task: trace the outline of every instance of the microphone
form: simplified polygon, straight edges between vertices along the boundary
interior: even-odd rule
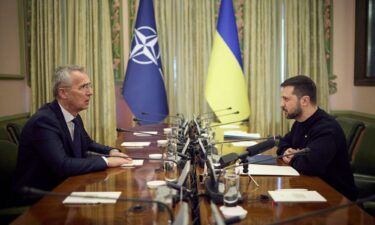
[[[139,123],[146,122],[146,123],[161,124],[169,125],[173,124],[174,125],[173,123],[162,123],[161,121],[153,120],[149,120],[137,118],[133,118],[133,121]]]
[[[138,133],[152,136],[156,136],[166,138],[166,135],[156,134],[146,132],[138,131],[131,130],[123,128],[116,128],[116,131],[119,132],[123,132]]]
[[[181,118],[178,113],[175,117],[175,115],[162,114],[156,113],[145,112],[141,112],[142,115],[146,115],[147,117],[147,115],[151,116],[155,115],[153,116],[161,116],[173,118]]]
[[[276,141],[275,139],[271,139],[257,144],[249,147],[246,149],[248,153],[248,156],[253,156],[264,152],[276,146]]]
[[[242,119],[244,120],[234,121],[225,123],[215,124],[207,127],[205,128],[210,128],[219,126],[231,124],[235,123],[246,122],[250,120],[248,119]]]
[[[188,217],[189,215],[188,208],[189,210],[188,203],[184,202],[182,202],[181,208],[179,210],[175,220],[172,225],[188,225],[189,223],[189,219]]]
[[[247,156],[253,156],[261,153],[266,151],[275,146],[280,137],[281,136],[277,135],[276,136],[268,138],[251,139],[254,140],[262,140],[266,139],[266,141],[257,144],[249,147],[246,150],[248,151],[238,154],[233,152],[225,155],[221,157],[219,161],[222,168],[223,167],[224,167],[239,159],[243,160],[247,158]]]
[[[163,203],[163,202],[150,199],[130,198],[125,198],[120,196],[119,198],[105,197],[90,196],[82,195],[74,195],[75,197],[88,198],[96,198],[114,200],[125,201],[143,203],[147,203],[151,204],[155,203],[164,208],[167,210],[171,221],[172,222],[174,221],[174,217],[172,211],[167,204]],[[24,186],[26,187],[21,188],[22,193],[29,195],[35,195],[42,196],[46,195],[48,196],[67,197],[71,195],[68,193],[61,192],[45,191],[40,189]]]
[[[176,190],[180,191],[182,188],[182,190],[188,192],[186,193],[190,193],[193,191],[189,189],[182,185],[179,185],[175,183],[171,182],[166,182],[167,186]]]
[[[282,158],[286,156],[297,155],[302,155],[307,153],[311,151],[312,150],[308,147],[307,147],[293,153],[282,155],[281,155],[274,157],[266,159],[263,159],[257,160],[253,162],[249,162],[243,163],[236,165],[234,165],[223,168],[222,172],[219,175],[219,176],[225,171],[229,169],[233,169],[234,168],[243,166],[253,164],[257,164],[261,162],[268,161],[272,159],[278,159]]]
[[[241,139],[230,140],[226,141],[218,142],[213,143],[213,144],[218,145],[222,144],[238,142],[251,141],[255,141],[268,140],[266,141],[270,140],[274,140],[275,142],[279,140],[281,137],[280,135],[276,135],[271,137],[253,138]]]
[[[226,116],[235,115],[241,113],[238,111],[233,112],[224,114],[216,115],[211,115],[213,116],[210,115],[206,117],[203,118],[205,119],[211,119],[215,117],[215,116],[218,117],[222,117]],[[203,117],[199,118],[202,119],[202,118]]]
[[[336,206],[326,208],[314,211],[297,216],[292,217],[282,220],[271,223],[269,224],[272,225],[276,225],[294,222],[299,220],[314,216],[326,213],[340,209],[348,207],[355,205],[359,205],[365,202],[375,200],[375,194],[371,195],[371,196],[359,199],[358,200],[354,202],[350,202],[345,204],[341,204]]]
[[[206,112],[201,114],[201,116],[207,114],[211,114],[223,111],[230,110],[232,109],[232,107],[228,107],[223,109],[214,110],[210,112]]]

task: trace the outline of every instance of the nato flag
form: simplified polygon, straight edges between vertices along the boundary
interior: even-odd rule
[[[162,67],[155,20],[153,4],[152,0],[140,0],[139,5],[136,22],[134,29],[129,59],[123,86],[123,95],[127,103],[135,117],[144,120],[143,124],[161,122],[169,113],[165,87],[164,84]],[[147,116],[143,114],[147,112]]]

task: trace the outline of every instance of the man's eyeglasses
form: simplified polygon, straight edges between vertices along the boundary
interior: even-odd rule
[[[92,84],[90,83],[86,83],[88,84],[84,84],[80,86],[79,86],[78,90],[82,91],[83,90],[87,91],[91,89],[92,89]]]
[[[86,83],[88,84],[84,84],[78,87],[78,90],[81,91],[90,91],[88,90],[92,89],[92,84],[90,83]],[[72,87],[70,86],[64,86],[66,87],[61,87],[59,88],[68,89],[72,89]]]

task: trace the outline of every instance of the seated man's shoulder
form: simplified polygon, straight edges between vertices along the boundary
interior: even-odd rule
[[[47,105],[42,106],[36,113],[32,115],[25,126],[25,128],[28,127],[36,127],[40,126],[44,127],[45,126],[56,126],[58,122],[57,116],[56,115],[54,111],[46,104]]]

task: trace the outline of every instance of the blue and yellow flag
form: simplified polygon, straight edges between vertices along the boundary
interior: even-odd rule
[[[240,120],[249,118],[250,113],[250,109],[246,83],[243,71],[243,67],[234,12],[232,0],[222,0],[218,19],[217,30],[214,36],[213,45],[209,65],[207,78],[205,88],[205,96],[209,104],[213,111],[226,108],[231,107],[231,111],[226,111],[226,113],[218,113],[217,116],[222,123]],[[220,116],[231,112],[235,112],[237,111],[240,113],[227,116]]]
[[[144,121],[143,124],[148,123],[160,122],[168,115],[169,111],[163,75],[156,25],[155,21],[153,4],[152,0],[140,0],[131,46],[131,50],[127,68],[123,85],[123,94],[128,105],[135,117]]]

